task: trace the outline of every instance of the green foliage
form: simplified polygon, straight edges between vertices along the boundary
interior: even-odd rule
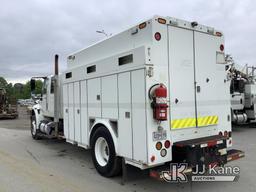
[[[3,77],[0,77],[0,88],[5,88],[8,83],[7,82]]]
[[[30,85],[30,81],[27,81],[25,84],[17,83],[13,85],[12,83],[8,83],[3,77],[0,77],[0,86],[1,88],[5,88],[7,93],[8,100],[12,102],[15,100],[20,99],[27,99],[31,98],[31,92]],[[41,80],[37,80],[36,83],[35,94],[41,94],[41,90],[42,90],[43,83]]]

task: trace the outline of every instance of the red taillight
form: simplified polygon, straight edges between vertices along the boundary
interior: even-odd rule
[[[169,140],[166,140],[164,144],[165,148],[169,149],[167,148],[169,148],[171,144]]]
[[[157,41],[159,41],[161,38],[161,34],[158,32],[156,32],[154,36]]]
[[[220,46],[220,50],[223,51],[224,51],[224,45],[222,43]]]

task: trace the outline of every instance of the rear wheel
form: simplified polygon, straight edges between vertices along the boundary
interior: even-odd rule
[[[112,177],[119,174],[121,170],[121,158],[116,156],[115,148],[113,140],[111,135],[108,130],[104,127],[99,127],[92,136],[91,142],[92,152],[92,159],[95,167],[98,172],[103,176],[108,177]]]
[[[31,118],[31,132],[32,138],[36,140],[40,139],[39,134],[39,132],[37,128],[36,120],[35,115],[32,115]]]

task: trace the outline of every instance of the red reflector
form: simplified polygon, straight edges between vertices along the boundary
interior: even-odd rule
[[[156,171],[150,171],[150,177],[157,178],[159,178],[160,177],[158,172]]]
[[[161,38],[161,34],[158,32],[156,32],[154,36],[157,41],[159,41]]]
[[[207,141],[208,147],[215,146],[217,143],[217,141],[209,141],[208,143]]]
[[[151,162],[154,162],[155,160],[155,156],[153,156],[155,155],[151,156]]]
[[[224,51],[224,45],[222,43],[220,46],[220,50],[223,51]]]
[[[169,148],[171,143],[170,142],[169,140],[166,140],[164,144],[165,148],[169,149],[167,148]]]
[[[209,164],[209,168],[214,168],[218,166],[218,162],[214,162]]]

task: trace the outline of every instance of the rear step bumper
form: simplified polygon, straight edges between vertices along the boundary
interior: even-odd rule
[[[228,162],[236,160],[244,157],[245,155],[245,153],[243,151],[235,149],[230,149],[232,150],[228,150],[227,152],[228,156],[227,154],[227,160]]]
[[[164,175],[162,174],[167,174],[165,173],[170,172],[170,167],[166,166],[157,167],[159,168],[154,168],[150,169],[149,174],[149,176],[155,179],[160,180],[164,180]],[[232,161],[237,160],[244,157],[245,155],[245,153],[243,151],[235,149],[232,149],[227,151],[227,162],[231,162]],[[191,167],[187,167],[189,168],[185,169],[183,173],[187,175],[190,175],[192,172],[193,171]]]

